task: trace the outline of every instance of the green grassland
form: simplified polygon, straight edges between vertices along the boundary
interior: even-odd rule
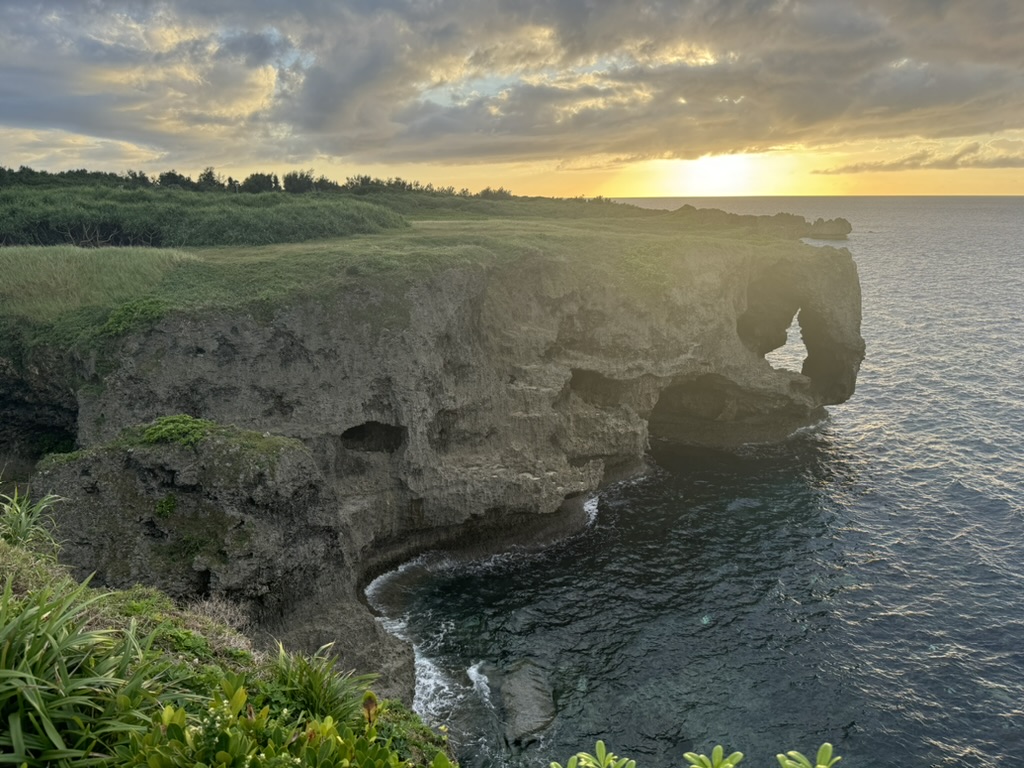
[[[45,188],[19,187],[0,189],[0,245],[44,245],[190,247],[216,245],[252,245],[298,241],[373,232],[404,226],[405,220],[393,210],[349,196],[333,195],[242,194],[201,194],[178,190],[121,189],[100,187]]]
[[[156,321],[172,311],[249,310],[265,315],[293,300],[331,296],[354,282],[385,284],[398,293],[404,284],[445,268],[470,265],[493,265],[535,255],[556,258],[585,258],[594,271],[607,270],[609,279],[620,280],[627,273],[635,283],[656,283],[666,263],[684,250],[714,254],[783,240],[721,227],[693,230],[670,213],[607,203],[537,199],[490,200],[395,193],[372,196],[376,204],[339,197],[330,199],[382,211],[400,224],[375,231],[263,245],[225,245],[166,249],[137,247],[11,246],[0,248],[0,331],[26,345],[89,346]],[[191,205],[220,209],[222,199],[283,199],[282,211],[322,208],[321,195],[191,195]],[[161,192],[174,204],[191,194]],[[391,209],[405,206],[404,217]]]

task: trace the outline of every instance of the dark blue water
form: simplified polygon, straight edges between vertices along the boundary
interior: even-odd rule
[[[429,556],[376,584],[373,597],[392,614],[391,626],[416,644],[419,674],[417,708],[433,721],[450,723],[465,766],[546,765],[604,739],[616,753],[636,758],[641,768],[680,767],[685,750],[709,751],[716,742],[747,753],[747,766],[775,766],[774,753],[795,748],[808,753],[829,739],[848,767],[1024,766],[1024,199],[778,198],[668,201],[663,208],[688,202],[746,213],[792,212],[814,218],[843,215],[855,224],[848,245],[858,262],[863,287],[866,357],[853,400],[831,410],[831,420],[782,444],[719,454],[652,446],[652,471],[641,479],[609,489],[594,502],[595,522],[585,533],[536,554],[507,554],[482,563],[456,564]],[[552,688],[557,714],[535,742],[515,755],[504,742],[502,716],[493,703],[498,678],[525,659],[539,668]],[[804,352],[797,342],[774,355],[773,363],[797,368]]]

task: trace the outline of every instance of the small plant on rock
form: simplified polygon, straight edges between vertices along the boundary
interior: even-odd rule
[[[594,754],[580,752],[569,759],[565,768],[635,768],[635,761],[624,758],[620,758],[608,751],[602,741],[597,741]],[[823,743],[818,751],[815,763],[811,763],[804,755],[796,751],[791,751],[777,756],[781,768],[831,768],[842,758],[833,756],[833,748],[831,744]],[[726,756],[722,745],[716,745],[710,756],[691,752],[685,753],[684,758],[690,768],[735,768],[744,758],[744,754],[738,751]],[[563,768],[558,762],[552,762],[549,768]]]
[[[596,742],[594,754],[580,752],[570,758],[564,768],[636,768],[636,761],[625,758],[620,758],[606,749],[604,742],[600,740]],[[549,768],[563,768],[558,762],[552,762]]]
[[[689,752],[684,754],[684,759],[694,768],[733,768],[743,760],[744,756],[741,752],[734,752],[727,757],[724,754],[724,748],[720,745],[716,745],[713,750],[711,756]]]
[[[210,420],[199,419],[183,414],[159,418],[146,428],[141,437],[141,442],[146,444],[165,443],[175,443],[188,447],[194,446],[210,434],[211,430],[215,428],[216,424]]]
[[[832,757],[833,751],[832,745],[826,742],[821,745],[817,753],[815,763],[811,763],[802,753],[795,751],[788,751],[786,755],[780,754],[776,756],[781,768],[830,768],[840,761],[840,757]]]
[[[56,550],[57,543],[50,531],[52,521],[47,513],[50,507],[63,499],[55,495],[48,494],[34,504],[28,495],[21,494],[16,486],[12,495],[0,494],[0,538],[12,545],[35,550]]]

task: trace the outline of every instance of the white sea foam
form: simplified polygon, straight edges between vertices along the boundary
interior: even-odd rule
[[[416,646],[415,651],[415,668],[416,680],[413,707],[414,711],[429,722],[443,722],[460,699],[460,686],[439,666],[435,663]]]
[[[470,666],[467,670],[467,674],[473,686],[473,688],[487,706],[491,706],[491,690],[489,680],[487,676],[483,671],[484,661],[478,661]]]
[[[596,521],[599,509],[599,497],[595,495],[591,497],[585,502],[583,507],[587,517],[587,527],[592,526]]]

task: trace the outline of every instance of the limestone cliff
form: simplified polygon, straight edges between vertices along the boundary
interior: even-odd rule
[[[626,234],[615,258],[581,251],[572,257],[548,253],[539,237],[510,259],[466,263],[386,280],[357,280],[328,298],[298,298],[269,313],[215,310],[169,314],[148,330],[122,338],[99,358],[77,356],[54,365],[56,382],[30,360],[0,371],[8,411],[25,402],[21,420],[60,418],[82,448],[96,448],[42,473],[36,482],[95,512],[62,517],[67,559],[114,585],[146,579],[155,544],[180,540],[157,511],[162,499],[175,497],[181,526],[199,525],[214,550],[177,548],[173,567],[152,569],[148,578],[178,594],[217,592],[247,603],[267,633],[311,647],[336,638],[360,665],[373,667],[386,644],[360,599],[366,580],[418,552],[441,545],[489,548],[559,535],[583,524],[582,501],[603,483],[639,468],[651,438],[718,446],[779,438],[823,416],[823,407],[851,397],[863,351],[857,270],[848,251],[774,239],[669,239],[639,255]],[[125,428],[178,412],[293,440],[269,469],[225,463],[214,444],[126,449],[111,443]],[[781,344],[795,315],[808,351],[802,372],[775,370],[763,356]],[[409,659],[389,649],[395,690],[411,683]]]

